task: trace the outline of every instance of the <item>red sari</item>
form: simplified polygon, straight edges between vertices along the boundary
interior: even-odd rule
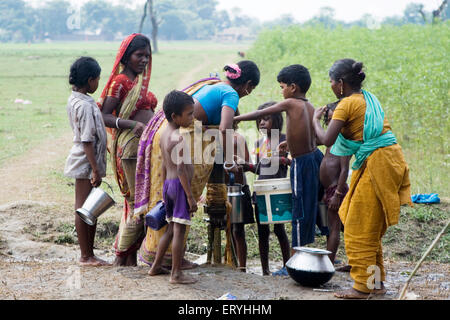
[[[137,151],[139,139],[135,137],[130,129],[107,128],[108,138],[108,150],[111,155],[111,163],[115,177],[121,192],[124,197],[124,211],[118,233],[115,243],[116,255],[121,256],[125,256],[135,251],[139,248],[144,230],[142,220],[133,218],[134,204],[134,181],[135,167],[124,166],[123,160],[137,158]],[[118,99],[120,102],[118,115],[115,109],[112,114],[125,120],[132,119],[139,110],[144,110],[155,109],[157,102],[156,98],[152,92],[148,91],[148,85],[150,80],[152,64],[151,57],[144,72],[136,77],[134,81],[130,80],[126,75],[121,73],[125,66],[120,62],[128,47],[132,41],[138,34],[132,34],[123,40],[116,56],[112,71],[107,83],[104,88],[97,104],[101,110],[106,97],[112,97]]]

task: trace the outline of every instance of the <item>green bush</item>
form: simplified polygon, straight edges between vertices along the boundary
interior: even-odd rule
[[[261,71],[261,82],[252,96],[244,100],[240,108],[242,113],[253,110],[264,101],[283,99],[276,78],[281,68],[291,64],[302,64],[309,69],[312,79],[312,85],[307,95],[311,102],[317,107],[336,100],[330,88],[328,72],[334,61],[343,58],[351,58],[364,62],[366,74],[364,88],[376,95],[381,102],[393,131],[403,149],[411,171],[412,191],[416,193],[438,192],[445,195],[449,194],[448,176],[450,123],[449,119],[449,88],[448,71],[450,67],[448,56],[450,45],[448,39],[450,22],[432,26],[405,25],[400,27],[384,26],[376,30],[358,27],[329,29],[317,27],[304,27],[294,26],[263,31],[248,52],[247,57],[257,63]],[[255,128],[254,123],[244,123],[242,128]]]

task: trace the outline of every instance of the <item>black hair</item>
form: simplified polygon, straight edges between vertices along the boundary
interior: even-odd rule
[[[163,102],[163,110],[165,114],[166,119],[170,122],[172,122],[172,114],[181,115],[187,105],[193,105],[194,101],[192,97],[183,91],[173,90],[166,95]]]
[[[120,62],[125,65],[126,65],[131,55],[137,50],[149,47],[151,52],[151,46],[150,41],[147,36],[142,35],[138,35],[134,37],[134,38],[130,43],[122,57]]]
[[[325,110],[323,122],[326,125],[329,119],[328,118],[328,114],[329,110],[335,111],[333,110],[335,110],[337,106],[340,101],[341,100],[339,100],[332,103],[327,104]]]
[[[283,117],[280,111],[279,113],[275,113],[271,114],[272,124],[272,129],[277,129],[281,131],[282,131],[283,127]],[[278,102],[272,101],[270,101],[260,105],[260,106],[256,109],[261,110],[265,109],[271,106],[276,104]],[[261,120],[262,119],[257,119],[256,122],[257,128],[259,128],[259,124]]]
[[[95,79],[99,77],[101,72],[101,68],[97,61],[91,57],[80,57],[70,66],[69,84],[74,85],[78,88],[81,88],[87,85],[90,78]]]
[[[250,79],[252,85],[256,87],[259,83],[260,79],[260,72],[258,67],[253,61],[247,60],[243,60],[237,63],[237,64],[241,70],[241,74],[239,78],[233,79],[227,77],[228,80],[233,84],[237,85],[241,85],[247,83]],[[232,73],[237,73],[230,65],[226,65],[223,70],[228,71]]]
[[[344,82],[349,84],[351,88],[357,90],[361,89],[363,80],[365,79],[365,74],[362,69],[363,69],[363,62],[357,62],[352,59],[342,59],[336,61],[330,69],[329,71],[329,75],[332,80],[337,81],[342,80]]]
[[[294,64],[286,67],[282,69],[279,73],[277,77],[277,81],[285,83],[289,85],[294,84],[298,85],[301,91],[306,94],[310,87],[311,83],[311,77],[309,72],[307,68],[302,65],[298,64]]]

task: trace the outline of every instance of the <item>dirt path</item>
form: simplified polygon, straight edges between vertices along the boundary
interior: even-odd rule
[[[148,267],[143,265],[132,268],[81,268],[76,264],[79,254],[78,246],[73,244],[55,244],[55,235],[44,233],[45,230],[54,229],[73,220],[73,196],[55,192],[55,179],[49,172],[59,172],[63,169],[65,157],[71,145],[71,133],[68,131],[60,137],[43,142],[22,156],[11,159],[0,170],[1,181],[0,210],[0,299],[171,299],[215,299],[228,292],[240,299],[334,299],[332,292],[342,288],[349,288],[352,282],[348,273],[336,273],[332,280],[319,289],[306,288],[298,285],[289,277],[265,277],[252,273],[244,274],[224,266],[203,265],[189,272],[200,280],[191,286],[169,285],[167,276],[150,277],[147,275]],[[450,270],[447,265],[424,264],[410,289],[420,298],[433,299],[448,299]],[[413,269],[413,265],[387,261],[389,273],[386,285],[389,290],[384,299],[394,299],[407,277],[407,272]],[[193,77],[210,64],[205,56],[205,64],[196,67],[183,75],[179,82],[179,88],[195,80]],[[112,250],[97,250],[96,254],[112,262],[113,256]],[[119,207],[104,215],[118,221],[121,212]],[[250,261],[254,265],[259,266],[258,262]]]

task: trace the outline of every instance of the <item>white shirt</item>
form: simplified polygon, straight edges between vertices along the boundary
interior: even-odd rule
[[[71,149],[65,165],[64,174],[66,176],[78,179],[88,179],[92,178],[92,169],[83,148],[83,142],[93,142],[98,172],[101,177],[106,177],[106,148],[107,142],[105,126],[101,112],[93,98],[87,95],[73,91],[68,100],[67,109],[70,125],[74,134],[73,141],[73,146]]]

